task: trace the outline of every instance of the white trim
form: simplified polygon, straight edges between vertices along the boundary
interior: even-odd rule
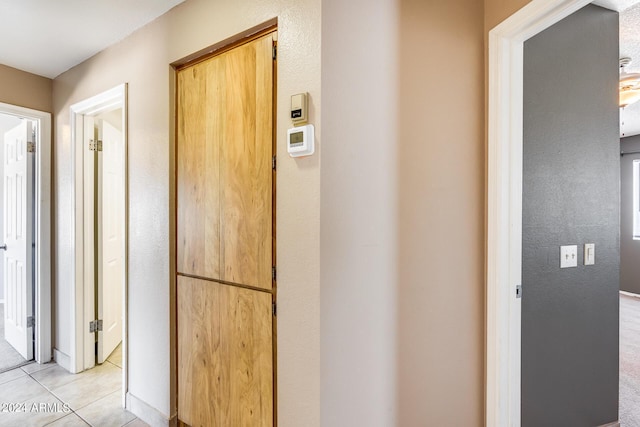
[[[170,419],[158,410],[129,392],[126,395],[127,409],[143,421],[152,426],[170,426],[175,425],[175,418]]]
[[[620,293],[621,294],[625,296],[631,297],[633,298],[640,299],[640,295],[635,293],[624,291],[621,290]]]
[[[488,213],[487,236],[487,291],[486,426],[520,426],[521,334],[521,300],[516,298],[515,286],[520,284],[521,277],[522,205],[522,138],[523,96],[523,42],[588,4],[592,0],[532,0],[529,4],[489,32],[489,59],[488,94],[489,102],[488,125]]]
[[[52,360],[52,344],[51,291],[51,153],[51,114],[46,112],[26,108],[3,103],[0,103],[0,112],[30,119],[38,122],[35,158],[36,162],[35,183],[36,198],[35,213],[35,239],[36,243],[35,264],[35,337],[35,346],[34,357],[37,363],[46,363]]]
[[[82,142],[84,116],[91,116],[122,107],[122,116],[125,159],[124,163],[125,203],[124,273],[123,302],[123,341],[122,345],[123,359],[123,389],[122,402],[125,403],[125,394],[128,389],[128,363],[127,359],[128,345],[128,312],[127,308],[128,280],[128,174],[127,95],[127,84],[122,84],[117,87],[70,106],[71,136],[72,152],[75,157],[73,162],[74,188],[73,196],[74,204],[74,227],[73,250],[75,255],[73,260],[74,282],[72,290],[72,324],[75,328],[71,338],[70,372],[78,373],[94,364],[86,364],[85,349],[89,347],[93,353],[93,344],[89,344],[85,338],[89,313],[93,313],[93,305],[88,302],[94,296],[89,292],[85,292],[84,279],[84,219],[83,174],[84,160]]]
[[[60,366],[68,371],[71,371],[71,361],[70,357],[66,354],[56,349],[54,349],[54,361]]]

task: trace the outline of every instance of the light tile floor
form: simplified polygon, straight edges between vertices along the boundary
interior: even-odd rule
[[[123,409],[121,403],[122,378],[121,347],[118,347],[105,363],[78,374],[71,374],[53,362],[42,365],[33,363],[0,374],[0,427],[39,427],[44,426],[59,427],[66,426],[125,427],[143,427],[148,425],[137,418],[131,413]]]

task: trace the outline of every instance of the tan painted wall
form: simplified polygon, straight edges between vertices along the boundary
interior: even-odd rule
[[[131,392],[168,416],[174,411],[169,389],[169,260],[170,92],[170,62],[276,16],[280,19],[278,95],[278,155],[279,409],[281,426],[320,425],[320,410],[323,425],[483,425],[484,396],[484,174],[483,39],[486,31],[526,3],[520,0],[485,0],[485,12],[477,0],[427,2],[416,0],[351,1],[322,0],[322,72],[323,124],[320,128],[320,0],[271,0],[267,2],[189,0],[154,23],[54,80],[56,144],[58,287],[70,279],[69,248],[64,236],[70,236],[71,173],[68,105],[124,82],[129,82],[129,155],[130,279]],[[313,158],[294,161],[284,154],[283,134],[290,123],[287,117],[288,95],[309,90],[319,149]],[[65,322],[63,311],[58,319],[58,349],[69,345],[60,334]],[[63,304],[69,290],[58,292],[58,304]]]
[[[54,111],[56,115],[56,142],[55,147],[57,263],[57,305],[68,310],[58,310],[56,348],[65,353],[70,352],[70,284],[72,278],[70,244],[72,225],[72,159],[69,124],[69,106],[124,82],[128,82],[129,130],[129,334],[130,392],[166,416],[175,413],[175,398],[170,394],[171,342],[170,329],[170,194],[171,158],[170,63],[275,17],[279,19],[278,100],[277,111],[278,153],[277,207],[278,271],[278,405],[280,426],[319,426],[320,361],[319,315],[319,155],[295,161],[286,154],[286,129],[292,125],[289,118],[290,95],[305,91],[310,92],[310,121],[316,125],[316,136],[321,152],[320,103],[320,0],[271,0],[267,1],[231,0],[189,0],[130,37],[56,78],[53,85]]]
[[[484,139],[484,84],[482,3],[475,0],[438,1],[400,0],[399,81],[398,197],[399,201],[398,231],[399,251],[398,331],[399,403],[400,425],[483,426],[484,400]]]
[[[484,122],[483,5],[476,0],[429,1],[419,0],[353,1],[323,0],[323,66],[322,77],[324,146],[321,172],[322,406],[323,426],[365,425],[370,426],[482,426],[484,407]]]
[[[485,24],[485,31],[489,31],[494,27],[503,21],[523,7],[527,5],[531,0],[484,0],[485,12],[484,10]]]
[[[52,80],[48,78],[29,73],[0,64],[0,102],[24,107],[47,112],[52,112]]]
[[[396,342],[397,225],[396,166],[397,120],[395,110],[397,103],[397,7],[394,0],[322,0],[322,56],[323,139],[321,181],[321,394],[322,426],[348,427],[353,426],[384,427],[397,425]]]

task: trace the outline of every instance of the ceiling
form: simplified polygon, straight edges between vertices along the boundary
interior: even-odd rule
[[[12,42],[4,42],[0,54],[0,63],[49,78],[53,78],[121,40],[185,0],[86,0],[0,0],[0,39]],[[628,72],[640,72],[640,0],[596,0],[595,4],[620,12],[620,56],[630,56],[633,61],[627,68]],[[621,136],[640,135],[640,101],[621,110]]]
[[[633,60],[630,65],[626,67],[626,71],[632,73],[640,73],[640,2],[620,12],[620,57],[629,57]],[[628,136],[640,134],[640,101],[626,107],[620,110],[621,128],[621,136]]]
[[[630,65],[626,67],[626,71],[632,73],[640,73],[640,0],[598,0],[593,3],[620,12],[620,36],[619,57],[629,57],[633,60]],[[628,106],[620,110],[620,136],[630,136],[640,134],[640,102]]]
[[[150,22],[185,0],[0,0],[0,38],[3,42],[0,51],[0,63],[46,77],[53,78],[124,38],[139,28]]]

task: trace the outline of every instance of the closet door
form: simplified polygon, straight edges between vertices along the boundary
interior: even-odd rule
[[[267,289],[272,288],[272,227],[273,79],[272,36],[268,35],[180,71],[178,79],[178,272],[238,284]]]
[[[272,159],[274,151],[273,110],[274,84],[273,33],[257,38],[202,61],[179,69],[177,75],[177,333],[178,353],[178,421],[191,426],[272,426],[274,422],[274,318],[272,312],[275,290],[272,275],[274,238],[273,181]]]
[[[271,426],[273,418],[273,370],[271,294],[187,277],[178,277],[178,335],[179,339],[178,356],[179,369],[178,386],[178,420],[191,426]]]

